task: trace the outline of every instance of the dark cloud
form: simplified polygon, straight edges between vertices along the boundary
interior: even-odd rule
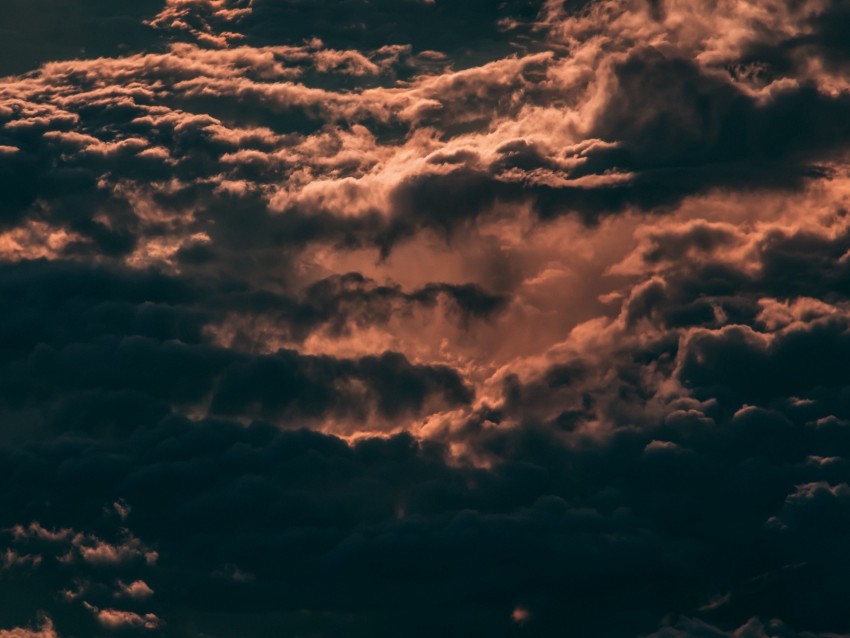
[[[299,0],[280,2],[264,0],[254,3],[253,10],[240,26],[258,43],[296,43],[316,36],[334,48],[375,48],[395,44],[411,44],[416,51],[433,50],[451,54],[463,65],[511,52],[511,40],[528,41],[529,30],[527,24],[534,21],[543,4],[538,0],[511,0],[507,2],[494,2],[479,0],[463,3],[420,2],[416,0],[365,2],[361,0],[346,0],[342,2],[306,2]]]
[[[275,355],[237,363],[227,369],[218,383],[212,398],[211,409],[214,414],[252,414],[251,405],[260,405],[260,414],[267,418],[271,416],[313,418],[335,415],[339,418],[352,421],[369,419],[369,405],[363,405],[364,397],[373,399],[379,416],[388,419],[398,418],[408,413],[419,414],[433,395],[451,407],[467,404],[473,399],[472,392],[452,368],[413,366],[403,356],[395,353],[386,353],[378,357],[367,357],[355,362],[323,357],[304,357],[292,351],[280,351]],[[345,388],[352,383],[362,383],[367,387],[366,396],[357,388]]]
[[[594,635],[615,635],[627,630],[651,632],[666,612],[703,613],[712,623],[735,628],[756,611],[768,618],[778,614],[798,626],[843,630],[848,620],[835,601],[789,607],[776,588],[795,587],[792,592],[842,592],[842,573],[828,568],[840,555],[825,548],[823,538],[841,539],[844,466],[831,468],[828,482],[814,480],[823,470],[806,456],[827,447],[835,454],[848,446],[847,435],[789,422],[763,411],[719,423],[683,419],[643,431],[622,431],[610,440],[566,448],[551,429],[537,426],[491,431],[474,444],[500,459],[488,469],[446,465],[443,448],[402,436],[348,445],[332,437],[304,431],[288,432],[266,425],[166,418],[124,440],[71,436],[3,449],[5,471],[29,487],[4,494],[4,526],[13,527],[24,512],[47,530],[73,529],[64,541],[20,540],[10,543],[18,554],[43,556],[38,568],[21,564],[6,570],[12,602],[29,609],[76,576],[92,583],[85,599],[100,607],[110,600],[114,580],[143,579],[157,594],[128,608],[168,620],[167,631],[179,636],[199,631],[228,636],[241,630],[263,635],[298,630],[343,635],[391,634],[406,617],[414,636],[448,626],[471,631],[480,626],[511,633],[510,611],[520,603],[533,611],[526,630],[544,635],[566,624]],[[56,561],[81,531],[78,547],[125,547],[117,564],[88,564],[81,549],[71,562]],[[76,613],[74,604],[49,606],[59,631],[85,631],[95,620]],[[44,591],[16,588],[34,570]],[[121,498],[130,512],[124,522],[111,504]],[[52,485],[50,503],[33,497]],[[147,565],[142,554],[156,550],[157,562]],[[444,611],[438,619],[431,612],[436,605]],[[116,528],[130,527],[132,538]]]
[[[823,11],[819,12],[812,20],[813,31],[811,35],[801,37],[798,42],[804,45],[814,45],[824,57],[829,64],[839,70],[847,63],[850,53],[844,35],[850,23],[850,11],[846,5],[841,2],[835,1],[827,4]]]
[[[125,4],[11,2],[1,41],[0,104],[0,484],[0,638],[142,635],[174,637],[575,635],[590,638],[833,638],[850,633],[847,533],[850,529],[850,340],[850,242],[845,154],[850,141],[845,6],[840,3],[539,2],[172,0]]]
[[[489,319],[505,308],[508,300],[505,296],[489,293],[476,284],[461,284],[432,283],[406,294],[398,285],[380,285],[358,273],[348,273],[313,282],[297,296],[282,295],[262,290],[248,290],[226,293],[211,299],[209,305],[218,310],[255,316],[266,314],[279,322],[285,322],[289,333],[295,339],[303,339],[320,326],[337,335],[350,333],[352,327],[388,323],[395,314],[410,314],[417,308],[434,309],[441,300],[449,302],[447,312],[457,318],[466,327],[472,319]]]
[[[164,6],[164,0],[146,0],[125,2],[78,0],[58,4],[50,0],[10,0],[4,7],[4,24],[0,32],[0,75],[25,72],[52,60],[111,55],[146,49],[156,42],[156,35],[152,28],[144,24],[144,20],[151,18]]]
[[[779,189],[799,187],[804,180],[825,172],[819,164],[842,152],[848,138],[844,115],[848,109],[845,95],[825,96],[812,84],[777,91],[764,101],[756,100],[716,73],[707,73],[690,60],[674,58],[649,48],[635,53],[615,68],[617,88],[596,126],[594,135],[619,143],[615,148],[595,152],[579,174],[591,174],[610,169],[636,173],[633,181],[601,191],[587,203],[602,211],[633,204],[645,209],[674,204],[685,196],[718,187],[749,189],[764,187]]]
[[[791,37],[768,42],[754,42],[748,47],[742,60],[747,70],[754,70],[759,79],[765,81],[791,75],[797,70],[805,67],[806,61],[816,55],[832,71],[841,72],[848,59],[848,51],[845,35],[850,19],[846,4],[839,0],[825,2],[809,7],[803,2],[799,8],[804,7],[810,10],[805,21],[806,30]]]
[[[193,281],[153,272],[125,271],[43,261],[6,265],[0,275],[0,295],[13,310],[5,315],[0,342],[4,353],[2,401],[15,412],[39,408],[55,426],[130,432],[172,405],[187,408],[209,400],[211,413],[262,416],[284,423],[332,416],[341,419],[342,430],[369,419],[394,420],[406,415],[415,416],[441,405],[452,407],[469,404],[474,392],[453,369],[443,366],[414,365],[398,352],[347,360],[331,356],[306,356],[290,349],[267,355],[253,355],[212,344],[206,331],[231,313],[269,316],[283,334],[300,340],[326,324],[334,331],[347,330],[349,321],[365,326],[388,322],[391,310],[420,305],[433,308],[438,297],[446,297],[467,329],[473,317],[492,314],[504,302],[474,286],[434,284],[408,295],[396,287],[376,287],[359,275],[312,284],[301,299],[256,291],[246,293],[195,289]]]

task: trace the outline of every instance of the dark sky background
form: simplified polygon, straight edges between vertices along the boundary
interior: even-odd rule
[[[173,638],[568,636],[572,638],[848,638],[850,624],[850,5],[840,0],[3,0],[0,36],[0,638],[164,637]]]

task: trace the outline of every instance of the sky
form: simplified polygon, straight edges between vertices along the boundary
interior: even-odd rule
[[[4,0],[0,44],[0,638],[248,638],[295,637],[848,638],[850,629],[850,5],[843,0]]]

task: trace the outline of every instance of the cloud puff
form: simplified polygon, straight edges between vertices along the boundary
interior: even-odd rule
[[[150,613],[143,615],[132,612],[114,609],[99,609],[91,605],[84,604],[96,617],[99,624],[106,629],[119,629],[130,628],[150,630],[154,630],[158,629],[162,626],[159,618],[154,614]]]
[[[53,623],[49,617],[44,617],[38,629],[17,628],[9,630],[6,629],[0,630],[0,635],[4,638],[55,638],[59,635],[55,631]]]
[[[148,598],[154,594],[154,592],[146,582],[142,580],[136,580],[130,583],[125,583],[121,581],[118,581],[118,590],[115,595],[118,597],[127,597],[132,599],[141,600]]]

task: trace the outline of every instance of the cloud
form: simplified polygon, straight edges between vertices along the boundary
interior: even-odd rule
[[[138,539],[131,536],[119,545],[113,545],[93,537],[88,537],[78,534],[73,540],[72,544],[76,547],[82,559],[86,562],[94,564],[115,564],[143,557],[148,564],[155,563],[158,555],[155,551],[145,547]]]
[[[118,581],[118,592],[116,592],[116,596],[121,597],[127,597],[132,599],[143,600],[153,595],[154,591],[142,580],[137,580],[130,583],[125,583],[121,581]]]
[[[532,635],[833,638],[850,632],[846,601],[850,412],[846,367],[850,311],[846,10],[831,0],[780,2],[597,0],[582,2],[195,0],[65,7],[41,0],[34,9],[10,4],[7,74],[0,86],[0,476],[16,489],[0,490],[0,612],[10,636],[82,636],[108,633],[231,636]]]
[[[3,638],[55,638],[59,635],[55,631],[53,623],[50,618],[45,616],[42,620],[39,629],[18,628],[7,630],[6,629],[0,630],[0,635]]]
[[[142,615],[132,612],[114,609],[101,609],[85,603],[86,608],[90,610],[96,617],[100,625],[108,629],[119,629],[130,628],[150,630],[154,630],[158,629],[162,626],[161,621],[155,614],[150,613]]]
[[[129,2],[75,1],[61,7],[48,0],[27,1],[11,0],[6,7],[6,18],[0,41],[0,56],[3,60],[0,76],[28,71],[43,63],[56,59],[116,54],[123,51],[143,49],[156,43],[155,34],[143,22],[144,18],[153,15],[161,4],[160,0],[146,0]]]

